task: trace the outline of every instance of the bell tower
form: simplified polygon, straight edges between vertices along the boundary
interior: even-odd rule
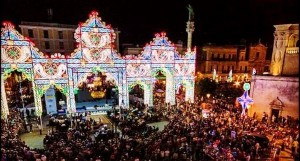
[[[274,36],[274,40],[272,56],[271,63],[270,71],[272,75],[276,76],[279,75],[294,75],[299,74],[299,41],[299,24],[282,24],[280,25],[274,25],[275,29]]]

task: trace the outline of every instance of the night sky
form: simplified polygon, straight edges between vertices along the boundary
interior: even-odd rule
[[[195,31],[193,37],[193,45],[199,46],[205,43],[230,44],[238,44],[241,39],[245,39],[248,43],[256,43],[260,37],[262,42],[272,46],[273,40],[274,24],[295,23],[299,23],[299,15],[297,10],[299,5],[299,0],[210,0],[206,1],[194,0],[151,0],[147,1],[143,0],[136,1],[124,0],[28,0],[1,0],[1,10],[2,20],[11,20],[16,26],[22,21],[47,22],[47,8],[53,8],[53,22],[76,25],[80,22],[84,22],[88,18],[88,14],[93,10],[98,11],[102,20],[121,31],[120,38],[121,43],[138,43],[143,45],[152,40],[154,33],[158,32],[165,31],[170,40],[175,43],[180,39],[186,44],[186,22],[188,18],[188,12],[186,8],[189,3],[193,6],[195,14]]]

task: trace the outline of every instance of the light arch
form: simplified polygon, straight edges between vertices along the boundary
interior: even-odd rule
[[[150,102],[150,95],[151,97],[150,90],[151,92],[149,85],[148,85],[144,82],[139,80],[135,80],[137,81],[131,82],[128,84],[128,92],[132,90],[136,85],[141,85],[142,88],[144,92],[144,96],[143,101],[144,99],[144,104],[148,105],[150,104],[149,100]]]
[[[166,102],[175,105],[175,99],[176,81],[184,79],[190,82],[189,87],[193,88],[196,54],[196,50],[188,50],[183,54],[179,54],[174,44],[169,40],[165,32],[157,33],[151,42],[146,44],[141,54],[137,56],[128,55],[124,57],[117,53],[113,44],[116,36],[112,27],[103,22],[99,16],[98,12],[92,11],[88,18],[84,23],[80,23],[75,31],[74,37],[78,46],[70,56],[64,56],[55,55],[49,58],[39,51],[29,39],[25,38],[15,30],[10,23],[4,23],[4,27],[1,31],[1,51],[17,46],[26,46],[29,50],[26,49],[26,52],[21,52],[23,57],[21,62],[5,62],[1,64],[1,75],[7,77],[10,70],[16,69],[23,70],[27,73],[26,76],[32,80],[35,104],[38,109],[42,109],[41,99],[41,95],[46,91],[50,84],[52,84],[59,88],[67,96],[67,105],[69,113],[76,113],[76,108],[75,95],[77,90],[78,84],[89,72],[98,71],[106,73],[108,77],[113,79],[118,87],[119,97],[119,105],[125,108],[129,107],[129,95],[130,86],[137,82],[143,86],[146,97],[144,103],[152,107],[153,103],[153,88],[154,74],[159,70],[163,71],[166,76]],[[39,74],[33,70],[36,65],[44,68],[47,61],[49,65],[61,64],[66,66],[66,70],[60,75],[55,78]],[[1,108],[5,107],[2,101]],[[53,71],[49,73],[53,76]],[[23,59],[24,56],[29,59]],[[192,92],[191,99],[194,96]],[[0,98],[3,100],[3,96]],[[5,91],[0,92],[5,93]]]

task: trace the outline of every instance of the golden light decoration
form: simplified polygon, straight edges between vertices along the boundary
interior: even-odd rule
[[[102,91],[93,91],[91,92],[91,96],[94,98],[103,98],[105,96],[106,92],[106,90]]]
[[[85,67],[86,63],[84,59],[82,60],[81,61],[81,66],[84,67]]]
[[[102,86],[102,81],[100,77],[95,77],[94,81],[93,82],[94,86]]]
[[[13,69],[17,69],[17,67],[18,69],[17,64],[11,64],[11,68]]]

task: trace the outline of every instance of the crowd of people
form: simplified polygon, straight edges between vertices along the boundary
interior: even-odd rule
[[[117,130],[113,129],[109,129],[100,121],[89,119],[83,115],[79,115],[71,121],[65,120],[65,122],[56,125],[56,130],[52,130],[44,137],[44,149],[30,149],[19,137],[23,122],[17,110],[11,109],[8,121],[1,120],[2,129],[1,140],[1,144],[2,160],[22,160],[33,161],[37,160],[62,161],[147,161],[153,161],[157,160],[168,161],[174,160],[183,161],[214,160],[234,160],[249,161],[257,158],[272,157],[266,155],[271,154],[272,148],[277,148],[274,143],[274,139],[283,139],[283,148],[288,148],[292,149],[294,154],[299,154],[299,150],[297,142],[299,141],[299,122],[285,121],[271,122],[264,119],[258,119],[256,115],[252,117],[241,115],[241,110],[234,107],[234,102],[223,99],[211,103],[210,109],[207,117],[203,117],[203,107],[201,107],[202,100],[196,99],[194,104],[182,101],[173,106],[162,103],[157,103],[154,107],[150,108],[141,104],[137,104],[127,109],[117,112],[115,110],[108,114]],[[273,139],[266,145],[252,137],[244,137],[248,134],[257,134],[254,136],[272,136]],[[161,132],[157,127],[149,126],[148,123],[168,119],[168,123]],[[67,124],[67,128],[59,128],[62,124]],[[277,158],[280,150],[284,150],[281,146],[277,152]]]

